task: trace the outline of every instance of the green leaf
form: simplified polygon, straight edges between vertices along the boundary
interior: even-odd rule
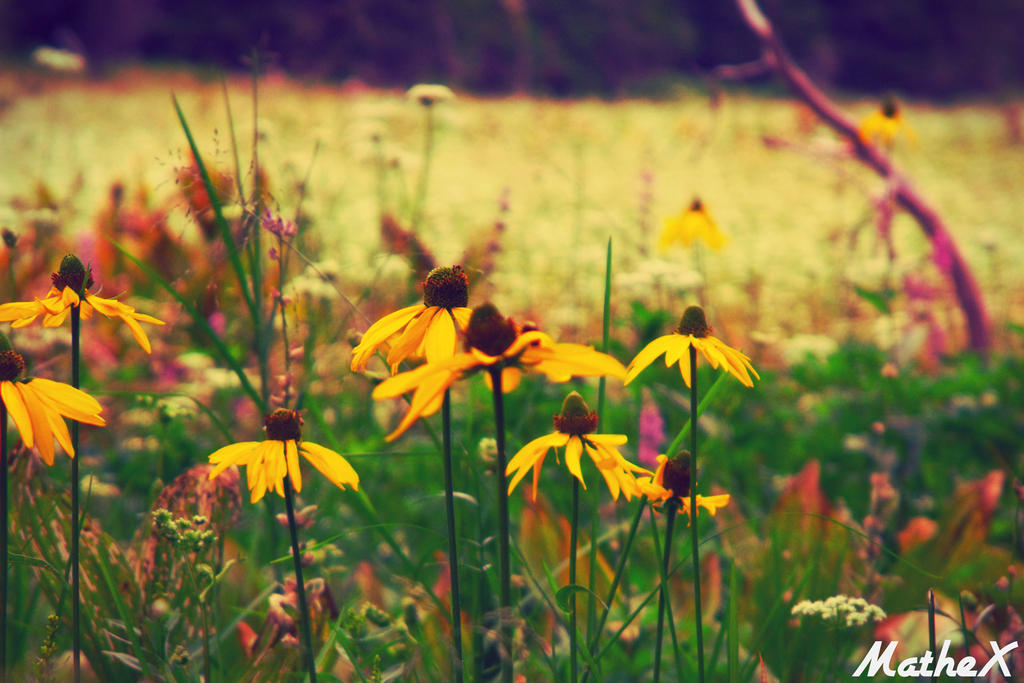
[[[571,612],[571,599],[576,592],[584,592],[594,597],[603,607],[607,608],[607,606],[596,593],[585,586],[575,584],[571,584],[563,587],[556,592],[555,599],[560,609],[567,613]]]
[[[876,291],[869,290],[855,285],[854,288],[857,294],[863,299],[874,306],[878,310],[882,313],[887,315],[891,313],[890,302],[895,297],[895,292],[891,289],[887,288]]]

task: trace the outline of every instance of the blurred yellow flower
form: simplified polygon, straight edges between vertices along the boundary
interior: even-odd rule
[[[681,512],[690,517],[690,490],[691,482],[689,462],[690,453],[684,450],[677,457],[670,459],[665,455],[658,455],[657,460],[659,464],[653,476],[636,479],[636,483],[643,495],[647,497],[652,505],[659,505],[676,497]],[[704,507],[712,516],[716,516],[717,510],[730,502],[730,494],[721,494],[710,496],[703,496],[697,493],[696,498],[697,509]]]
[[[455,99],[455,94],[449,87],[439,84],[418,84],[411,87],[407,92],[407,98],[412,101],[416,102],[423,106],[431,106],[438,103],[449,101]]]
[[[99,297],[87,292],[93,284],[91,272],[75,255],[66,255],[62,261],[58,272],[51,274],[53,285],[44,299],[27,302],[14,302],[0,305],[0,322],[11,322],[14,328],[26,327],[42,314],[44,327],[58,327],[65,321],[71,308],[79,307],[82,320],[90,319],[94,310],[109,318],[119,318],[127,325],[135,340],[146,353],[151,353],[151,345],[139,322],[164,326],[164,322],[148,315],[136,312],[134,308],[116,300]]]
[[[641,350],[626,369],[625,385],[629,383],[644,369],[664,353],[666,368],[678,361],[682,378],[687,386],[691,385],[689,358],[687,352],[690,345],[697,349],[715,369],[721,368],[734,376],[747,387],[753,387],[753,381],[750,376],[760,379],[758,374],[751,365],[749,357],[710,334],[710,329],[703,311],[699,306],[690,306],[685,311],[676,330],[671,334],[656,338]]]
[[[522,329],[488,303],[473,309],[466,330],[466,350],[446,360],[428,363],[386,379],[373,390],[373,398],[378,400],[397,397],[415,389],[408,411],[396,429],[386,437],[388,441],[394,440],[408,429],[419,417],[431,415],[440,408],[445,390],[461,377],[483,369],[500,369],[502,390],[507,393],[517,387],[523,370],[541,372],[553,381],[564,382],[575,376],[602,376],[623,377],[626,369],[616,360],[585,345],[554,342],[550,336],[535,329]]]
[[[916,134],[903,117],[898,104],[895,99],[888,97],[883,101],[878,109],[863,119],[858,128],[858,135],[865,144],[880,144],[887,147],[891,147],[899,133],[903,133],[912,144],[916,144],[917,140]]]
[[[597,426],[598,419],[597,412],[591,411],[579,394],[573,390],[565,399],[560,413],[554,416],[556,432],[534,439],[523,447],[509,462],[505,472],[506,476],[515,472],[508,489],[509,495],[528,472],[533,471],[532,498],[536,500],[540,469],[550,449],[564,448],[565,465],[586,489],[580,462],[583,451],[590,456],[604,478],[614,499],[618,499],[620,490],[628,500],[641,494],[633,473],[652,474],[647,470],[631,463],[620,454],[616,447],[626,444],[626,435],[593,434]]]
[[[659,248],[663,251],[667,250],[672,244],[677,242],[686,247],[691,245],[698,239],[702,239],[711,249],[720,250],[728,243],[728,237],[720,231],[703,202],[699,198],[693,200],[689,207],[677,215],[665,219],[662,233],[659,239]]]
[[[36,447],[47,465],[53,465],[55,452],[54,439],[72,459],[75,455],[69,432],[63,417],[98,426],[105,426],[105,420],[100,415],[102,408],[94,398],[82,391],[66,384],[45,379],[35,378],[20,381],[16,379],[25,371],[25,362],[21,354],[13,350],[5,336],[0,335],[0,398],[18,429],[25,446],[29,448]]]
[[[245,466],[252,504],[258,502],[271,489],[284,498],[283,480],[286,474],[290,477],[294,491],[301,492],[302,478],[298,458],[299,453],[334,484],[343,490],[346,485],[358,490],[359,477],[343,456],[327,448],[301,439],[302,418],[297,411],[280,408],[264,418],[267,440],[255,442],[240,442],[223,447],[209,456],[210,463],[215,465],[208,476],[211,481],[230,466]]]
[[[465,331],[472,310],[468,308],[468,278],[459,265],[452,267],[439,267],[432,270],[422,284],[424,294],[423,303],[405,307],[385,316],[371,325],[364,334],[359,344],[354,349],[350,368],[354,372],[363,372],[375,352],[386,344],[391,337],[401,332],[388,351],[387,360],[393,374],[397,371],[398,365],[407,358],[426,358],[427,362],[436,362],[448,359],[456,354],[458,333]]]

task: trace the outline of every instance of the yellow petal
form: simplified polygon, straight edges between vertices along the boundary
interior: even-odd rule
[[[407,412],[397,427],[385,439],[389,442],[395,440],[409,428],[419,417],[433,414],[440,406],[442,402],[439,398],[443,399],[443,392],[457,379],[458,375],[453,373],[432,373],[426,377],[414,393]]]
[[[261,442],[240,442],[220,448],[209,456],[210,463],[216,465],[207,477],[211,480],[231,466],[242,466],[249,465],[258,452],[256,448]]]
[[[630,363],[627,367],[624,383],[628,385],[637,375],[659,356],[668,351],[674,344],[679,335],[670,334],[659,337],[654,340],[644,347]]]
[[[344,489],[345,486],[351,486],[354,490],[358,489],[359,478],[356,472],[343,456],[325,447],[304,440],[300,446],[301,452],[308,461],[330,481],[338,487]]]
[[[455,320],[456,325],[459,331],[465,331],[472,313],[472,309],[467,307],[457,307],[450,309],[450,311]]]
[[[9,322],[16,321],[27,318],[33,320],[45,310],[38,300],[37,300],[30,302],[13,302],[0,305],[0,322]]]
[[[151,346],[147,336],[132,315],[123,315],[119,317],[128,327],[134,339],[147,354],[151,354]]]
[[[425,308],[423,304],[418,304],[400,309],[385,316],[374,323],[364,333],[360,342],[353,350],[351,369],[354,373],[364,371],[369,361],[380,346],[390,337],[406,325]]]
[[[34,378],[29,382],[43,403],[54,409],[61,414],[77,421],[98,426],[105,426],[105,420],[99,415],[103,409],[96,399],[85,392],[63,383],[41,378]]]
[[[427,330],[424,340],[424,355],[428,363],[442,361],[454,356],[456,349],[456,331],[453,319],[446,309],[441,308],[437,313]]]
[[[289,440],[285,442],[287,468],[290,479],[295,492],[301,492],[302,486],[302,478],[299,466],[297,446],[295,440]]]
[[[581,460],[583,446],[580,437],[574,436],[568,440],[565,449],[565,459],[566,465],[572,475],[578,479],[586,490],[586,485],[583,479],[580,460]]]
[[[54,462],[54,439],[46,413],[47,409],[40,401],[34,391],[26,384],[16,382],[15,386],[20,393],[31,421],[33,436],[37,449],[46,464],[52,466]]]
[[[433,308],[426,308],[423,313],[410,323],[392,345],[387,357],[387,362],[394,367],[408,358],[421,356],[419,351],[424,341],[425,336],[433,319],[441,309]]]
[[[689,363],[689,355],[687,352],[691,345],[693,338],[689,335],[675,335],[675,343],[665,351],[665,367],[670,367],[678,361],[684,363]]]
[[[32,448],[34,444],[32,425],[28,411],[14,382],[4,380],[0,385],[0,396],[16,426],[26,447]]]
[[[52,410],[47,410],[46,415],[52,431],[59,444],[70,457],[74,457],[75,453],[71,440],[67,425],[61,415]]]

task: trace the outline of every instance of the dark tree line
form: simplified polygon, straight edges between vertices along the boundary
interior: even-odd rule
[[[37,44],[57,44],[82,50],[98,72],[125,59],[207,64],[230,69],[243,69],[245,60],[257,48],[276,66],[296,76],[339,80],[354,78],[374,85],[403,86],[422,81],[441,81],[478,92],[529,91],[556,95],[587,94],[609,95],[653,93],[676,78],[697,76],[722,63],[743,62],[757,57],[756,44],[731,2],[718,0],[251,0],[244,2],[187,0],[0,0],[0,48],[7,59],[23,59]],[[968,94],[1004,95],[1024,87],[1024,3],[1020,0],[768,0],[763,4],[796,56],[817,78],[833,86],[866,92],[898,91],[912,95],[940,97]]]

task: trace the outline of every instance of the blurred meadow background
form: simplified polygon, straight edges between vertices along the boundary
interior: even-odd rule
[[[376,359],[365,376],[350,371],[353,347],[374,320],[423,299],[420,283],[434,266],[461,264],[470,277],[469,307],[491,301],[519,323],[533,322],[556,339],[601,347],[625,364],[650,340],[673,331],[687,305],[701,303],[718,338],[749,355],[761,378],[749,390],[727,377],[699,420],[701,493],[729,492],[731,504],[700,522],[706,680],[846,680],[874,641],[900,640],[899,659],[929,649],[929,625],[959,653],[987,661],[991,642],[1023,640],[1024,350],[1024,48],[1010,27],[1024,25],[1022,8],[1007,0],[968,10],[955,3],[766,2],[764,7],[792,57],[853,121],[863,121],[894,96],[904,130],[879,145],[941,219],[975,282],[990,325],[986,347],[973,348],[946,254],[895,201],[891,183],[857,159],[856,148],[763,66],[741,81],[719,67],[759,59],[757,40],[732,3],[587,2],[574,9],[508,0],[488,9],[460,2],[206,4],[150,2],[1,3],[0,126],[0,303],[42,298],[63,255],[73,251],[92,267],[96,288],[168,323],[148,330],[153,354],[137,349],[127,330],[98,319],[84,328],[82,386],[103,403],[107,427],[82,431],[84,675],[94,680],[301,680],[303,676],[284,505],[274,493],[253,505],[236,473],[207,482],[207,456],[228,443],[261,439],[264,414],[288,401],[303,411],[305,438],[338,451],[359,471],[359,492],[337,489],[311,471],[298,497],[317,666],[322,680],[454,680],[439,426],[416,426],[394,444],[384,441],[408,405],[370,397],[388,366]],[[569,680],[568,605],[577,597],[587,676],[608,682],[652,679],[664,515],[645,511],[634,543],[636,501],[612,500],[590,462],[580,516],[580,591],[567,593],[571,475],[549,456],[536,502],[525,483],[511,495],[514,648],[499,648],[491,392],[474,376],[453,386],[454,477],[468,680],[491,680],[503,658],[526,680]],[[67,459],[47,469],[33,451],[11,441],[8,669],[16,680],[68,680],[70,642],[66,585]],[[629,435],[623,456],[650,469],[688,419],[691,397],[676,371],[656,363],[634,382],[607,381],[600,432]],[[672,637],[663,654],[665,680],[698,680],[688,528],[679,522],[669,586]],[[529,375],[506,399],[508,456],[546,432],[570,388],[599,405],[596,380],[556,384]],[[2,326],[36,375],[67,381],[67,329]],[[727,242],[658,245],[667,222],[699,199]],[[793,611],[799,603],[838,595],[861,597],[886,613],[871,623]],[[165,535],[153,514],[207,517],[216,542],[195,549]],[[266,211],[297,226],[284,258],[261,223]],[[428,105],[406,93],[417,83],[444,83]],[[720,373],[701,364],[700,385],[709,388]],[[276,312],[285,301],[287,348]],[[206,187],[186,127],[210,178]]]

